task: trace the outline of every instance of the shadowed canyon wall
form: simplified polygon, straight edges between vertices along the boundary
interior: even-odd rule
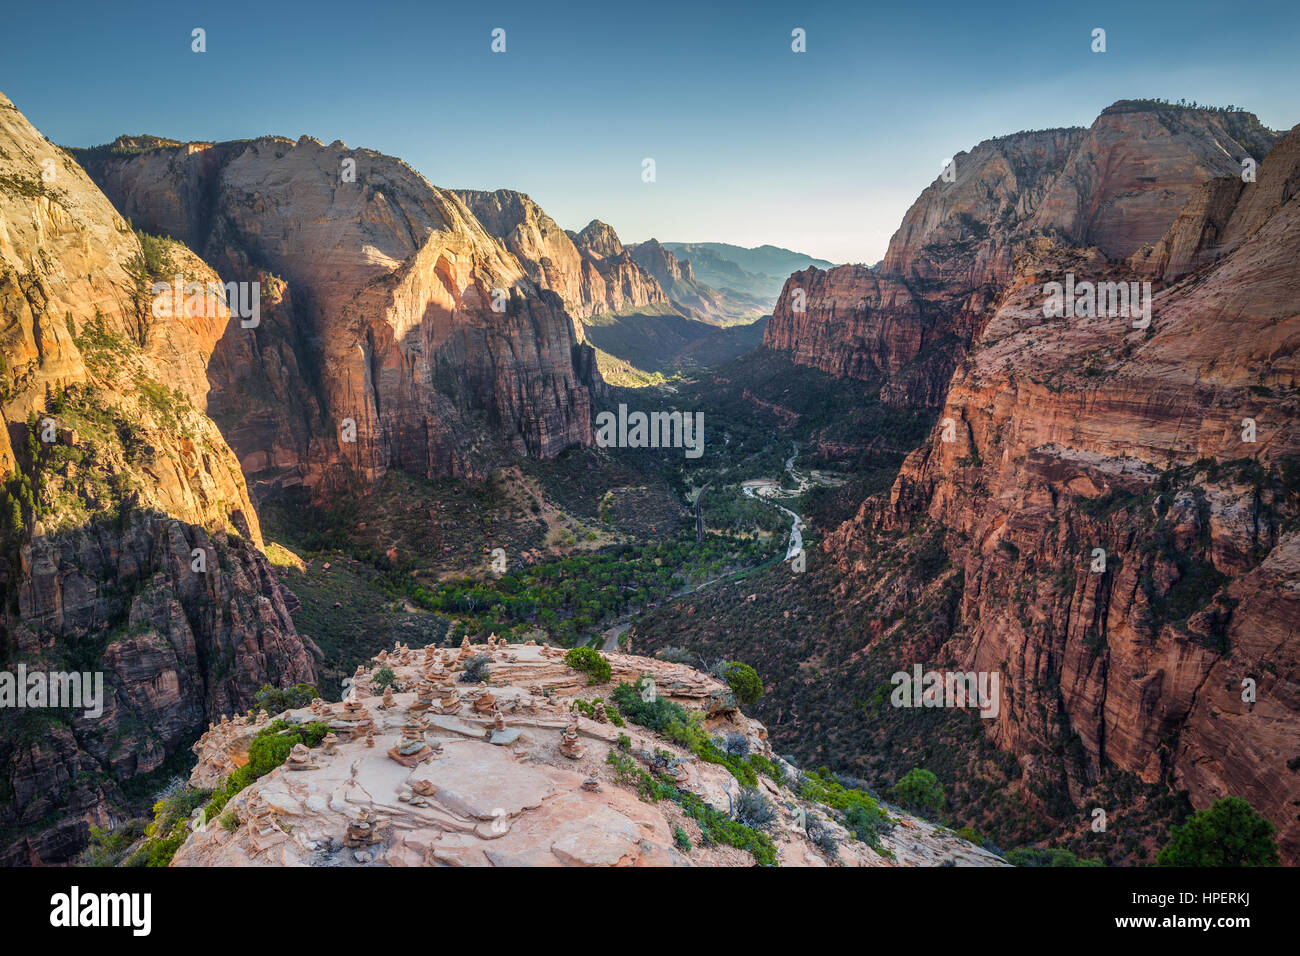
[[[141,228],[183,240],[228,279],[259,279],[274,290],[259,326],[249,329],[232,324],[213,356],[208,410],[229,437],[246,472],[272,487],[302,483],[322,487],[353,479],[371,482],[393,466],[427,476],[480,476],[504,454],[519,453],[550,458],[571,445],[590,443],[590,391],[601,384],[580,325],[569,317],[560,294],[536,283],[518,259],[481,224],[456,193],[435,188],[399,159],[304,138],[296,142],[273,138],[222,144],[174,144],[136,152],[122,142],[79,154],[88,170],[119,209]],[[535,242],[572,243],[554,228]]]
[[[1089,130],[1023,134],[983,144],[958,163],[956,183],[932,185],[907,215],[879,272],[852,267],[793,275],[768,332],[770,345],[836,375],[908,377],[933,327],[921,299],[934,305],[959,340],[951,380],[939,393],[939,422],[930,440],[908,457],[889,495],[871,499],[823,545],[847,578],[840,597],[852,601],[879,577],[882,542],[938,528],[961,585],[953,627],[933,656],[966,669],[1001,673],[1001,713],[984,727],[1000,747],[1018,755],[1027,799],[1061,787],[1076,806],[1108,766],[1185,792],[1198,809],[1227,794],[1243,795],[1275,824],[1285,860],[1300,860],[1300,772],[1294,731],[1300,720],[1300,394],[1295,356],[1300,343],[1299,131],[1276,140],[1252,183],[1240,178],[1244,155],[1259,157],[1275,140],[1248,115],[1116,104]],[[1154,281],[1153,317],[1044,317],[1044,285],[1070,274],[1092,281]],[[1004,194],[981,206],[961,197],[991,195],[980,181],[993,167]],[[805,314],[789,309],[794,288],[811,289]],[[969,246],[941,256],[939,240]],[[1026,169],[1031,156],[1049,169]]]
[[[131,778],[160,768],[220,714],[247,708],[260,686],[314,680],[313,644],[297,634],[289,613],[297,600],[280,586],[263,554],[260,529],[236,457],[203,409],[208,393],[206,367],[229,319],[229,313],[186,315],[182,299],[163,317],[153,311],[146,252],[125,221],[72,158],[43,138],[7,99],[0,95],[0,394],[5,428],[0,435],[0,593],[0,658],[3,670],[101,672],[104,712],[87,718],[84,708],[3,709],[0,714],[0,863],[65,862],[85,844],[89,825],[112,823]],[[216,282],[216,274],[188,250],[172,243],[169,267],[189,281]]]

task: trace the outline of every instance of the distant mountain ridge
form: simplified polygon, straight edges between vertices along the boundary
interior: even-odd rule
[[[643,243],[625,247],[636,261],[659,282],[674,303],[684,311],[714,325],[742,324],[770,313],[772,304],[770,300],[737,290],[716,288],[696,279],[692,263],[688,260],[678,257],[652,237]]]
[[[687,258],[691,261],[697,280],[716,288],[736,291],[760,298],[770,298],[774,303],[789,275],[812,266],[822,269],[832,268],[834,263],[788,249],[768,244],[751,248],[717,242],[663,242],[663,246],[679,258]]]

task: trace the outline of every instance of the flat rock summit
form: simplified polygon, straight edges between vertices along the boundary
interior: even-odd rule
[[[875,848],[849,839],[834,810],[799,795],[800,772],[771,752],[766,728],[728,703],[728,686],[689,667],[638,656],[610,653],[611,681],[596,685],[566,663],[561,648],[492,642],[453,649],[396,647],[361,667],[345,703],[314,705],[273,717],[222,719],[194,746],[199,759],[190,783],[207,790],[247,762],[251,742],[278,729],[325,724],[331,732],[317,748],[297,748],[285,763],[233,796],[220,816],[192,834],[175,856],[174,865],[748,866],[756,861],[745,849],[704,841],[697,815],[729,815],[742,799],[742,785],[728,768],[698,759],[665,737],[629,721],[618,727],[603,707],[612,687],[622,681],[652,682],[662,698],[702,712],[707,734],[744,736],[749,752],[770,761],[776,777],[761,772],[750,795],[771,807],[772,821],[764,826],[773,863],[824,867],[832,860],[808,836],[820,826],[838,843],[838,862],[856,866],[943,865],[1005,865],[1005,861],[934,824],[891,809],[894,825]],[[637,770],[669,782],[679,796],[647,801]],[[486,656],[490,684],[463,683],[466,663]],[[381,694],[374,681],[384,667],[396,677],[395,689]],[[674,841],[678,829],[690,843],[687,850]],[[589,717],[578,707],[599,698]]]

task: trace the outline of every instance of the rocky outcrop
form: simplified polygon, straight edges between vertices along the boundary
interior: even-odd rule
[[[0,434],[0,594],[0,671],[100,673],[103,683],[102,713],[92,707],[15,709],[10,701],[0,712],[0,859],[8,864],[65,862],[86,843],[89,823],[107,824],[125,801],[123,784],[154,769],[196,737],[209,715],[247,706],[260,686],[315,680],[310,645],[295,632],[284,593],[261,552],[261,532],[237,461],[215,425],[201,411],[208,397],[207,362],[231,317],[223,300],[188,311],[184,295],[154,296],[151,282],[165,273],[202,286],[217,276],[191,252],[176,244],[150,244],[148,250],[76,163],[42,137],[6,98],[0,98],[0,398],[5,427]]]
[[[480,475],[503,454],[555,455],[568,446],[590,442],[590,389],[599,383],[590,353],[559,295],[530,278],[521,261],[492,236],[455,193],[435,188],[402,161],[381,154],[303,138],[296,142],[275,138],[220,144],[186,144],[134,153],[122,145],[81,152],[88,169],[121,211],[144,229],[182,239],[229,281],[265,281],[276,289],[258,325],[230,327],[211,360],[209,408],[224,429],[247,471],[274,485],[301,483],[324,487],[354,479],[372,481],[394,466],[425,476]],[[515,243],[543,259],[569,240],[550,220]]]
[[[1232,251],[1261,228],[1276,211],[1300,191],[1300,137],[1293,132],[1277,141],[1249,182],[1241,174],[1209,180],[1194,193],[1166,234],[1156,243],[1142,247],[1129,259],[1135,269],[1170,282],[1211,263]]]
[[[611,226],[599,220],[593,220],[579,232],[570,235],[579,250],[588,257],[596,261],[618,260],[626,251],[615,231]]]
[[[668,296],[655,278],[633,259],[631,253],[624,248],[611,226],[593,219],[585,228],[572,237],[576,247],[583,257],[583,285],[588,289],[587,298],[597,303],[603,298],[608,310],[625,312],[637,309],[653,312],[671,308]]]
[[[458,190],[459,195],[491,235],[501,240],[536,284],[559,294],[570,314],[584,319],[609,311],[624,311],[667,303],[667,297],[656,281],[625,253],[612,227],[594,220],[580,233],[570,236],[526,195],[510,190],[484,191]]]
[[[1244,159],[1261,160],[1278,137],[1263,127],[1252,113],[1169,107],[1144,101],[1120,101],[1104,110],[1075,147],[1036,210],[1030,228],[1078,247],[1096,247],[1110,259],[1122,259],[1163,236],[1174,217],[1205,181],[1217,176],[1241,176]]]
[[[666,288],[672,290],[683,284],[695,284],[690,262],[686,260],[680,260],[653,238],[634,247],[634,258]]]
[[[1020,133],[988,140],[954,157],[950,169],[926,189],[907,212],[878,270],[845,265],[814,279],[815,273],[797,273],[789,279],[765,335],[766,346],[790,352],[796,361],[836,375],[867,379],[898,374],[900,359],[921,360],[881,394],[900,403],[936,404],[953,369],[991,314],[1016,271],[1016,260],[1044,239],[1067,247],[1094,250],[1116,261],[1159,242],[1182,208],[1211,178],[1240,174],[1244,157],[1261,158],[1276,138],[1250,114],[1173,107],[1144,101],[1121,101],[1106,109],[1089,129],[1060,129]],[[936,352],[927,353],[924,343],[944,343]],[[802,294],[803,313],[794,309],[796,293]]]
[[[1154,297],[1150,328],[1134,328],[1130,317],[1044,318],[1044,284],[1071,272],[1094,279],[1133,280],[1132,265],[1052,238],[1026,244],[995,310],[953,378],[932,440],[909,456],[887,499],[872,499],[824,544],[846,573],[874,575],[871,544],[877,537],[935,522],[944,529],[947,552],[963,573],[959,617],[940,654],[972,670],[1000,672],[1005,695],[990,732],[1001,747],[1021,755],[1033,788],[1049,778],[1076,804],[1108,767],[1187,791],[1196,808],[1228,793],[1244,797],[1276,824],[1285,860],[1300,860],[1294,729],[1300,719],[1300,590],[1297,586],[1300,438],[1299,300],[1300,199],[1294,193],[1294,130],[1261,165],[1259,181],[1236,186],[1219,179],[1196,191],[1155,247],[1155,270],[1168,277],[1209,262]],[[1080,235],[1122,256],[1133,246],[1102,217]],[[1150,228],[1145,201],[1134,201],[1139,234]]]
[[[1004,282],[1011,276],[1015,239],[1028,232],[1036,214],[1051,193],[1060,174],[1086,135],[1084,129],[1072,128],[1019,133],[991,139],[953,157],[951,168],[923,191],[907,212],[891,240],[879,272],[922,284],[924,289],[949,296],[992,283]]]
[[[781,771],[757,775],[756,795],[773,810],[773,821],[760,829],[777,864],[799,866],[1005,865],[1001,859],[926,821],[899,813],[876,849],[852,839],[831,810],[796,793],[797,771],[771,752],[765,727],[725,704],[726,686],[687,667],[611,653],[612,682],[590,686],[586,676],[565,665],[560,648],[503,644],[468,646],[464,652],[489,655],[490,686],[464,684],[443,667],[442,655],[455,656],[453,650],[395,651],[371,662],[358,676],[352,708],[361,706],[375,725],[370,740],[357,736],[308,752],[297,771],[282,765],[238,793],[223,810],[223,823],[192,834],[174,857],[174,866],[316,865],[477,866],[748,866],[757,858],[736,846],[701,839],[701,813],[735,817],[743,787],[726,767],[701,760],[663,736],[632,722],[619,727],[592,698],[608,699],[617,682],[652,678],[659,697],[699,712],[702,729],[711,736],[732,735]],[[244,761],[252,738],[272,725],[264,722],[222,724],[201,739],[192,784],[209,789]],[[339,705],[316,706],[281,715],[290,725],[321,721],[337,726],[347,715]],[[637,772],[672,781],[682,797],[650,800],[638,795]],[[386,703],[368,675],[382,665],[394,671],[400,688]],[[694,816],[684,811],[694,803],[706,808]],[[809,835],[824,830],[820,847]],[[413,756],[399,761],[404,744]]]
[[[763,343],[768,348],[788,352],[795,363],[810,366],[832,375],[880,383],[882,401],[907,407],[934,407],[941,403],[959,353],[959,340],[954,334],[954,317],[912,290],[904,280],[883,275],[862,265],[842,265],[826,271],[812,267],[789,277],[765,331]],[[962,318],[969,326],[970,313],[963,313]]]
[[[558,294],[572,314],[582,316],[584,304],[582,293],[582,258],[568,235],[527,195],[511,190],[502,189],[494,191],[457,190],[456,194],[466,205],[490,235],[502,241],[507,249],[519,262],[533,282]]]

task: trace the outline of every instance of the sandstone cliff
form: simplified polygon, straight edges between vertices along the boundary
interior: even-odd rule
[[[313,680],[313,660],[288,615],[293,598],[281,589],[261,552],[261,533],[237,461],[215,425],[202,412],[208,389],[205,366],[230,317],[225,305],[187,313],[183,297],[167,296],[173,308],[154,310],[153,268],[195,283],[216,282],[215,273],[179,244],[142,243],[73,159],[43,138],[5,97],[0,96],[0,397],[5,427],[0,434],[0,594],[0,668],[102,673],[103,714],[87,718],[82,708],[0,711],[0,862],[13,863],[64,862],[85,844],[89,823],[107,824],[123,801],[122,784],[157,767],[196,737],[208,715],[245,706],[262,684]]]
[[[982,329],[1030,242],[1049,237],[1071,248],[1094,248],[1110,259],[1123,259],[1158,242],[1183,207],[1212,177],[1240,176],[1243,158],[1261,159],[1276,138],[1250,114],[1176,108],[1138,101],[1121,101],[1106,109],[1089,129],[1061,129],[1020,133],[988,140],[954,157],[950,177],[940,176],[908,210],[878,270],[849,266],[797,273],[789,279],[764,336],[767,347],[791,352],[794,360],[836,375],[867,379],[886,378],[882,398],[901,404],[938,405],[957,361]]]
[[[84,164],[120,211],[145,229],[185,241],[227,280],[264,281],[275,291],[256,328],[230,327],[209,365],[208,409],[229,437],[246,472],[274,484],[330,485],[354,479],[373,480],[394,466],[425,476],[478,475],[507,452],[547,457],[590,440],[590,388],[599,384],[592,353],[558,295],[532,279],[522,262],[491,235],[455,193],[435,188],[404,163],[380,153],[302,138],[296,142],[275,138],[219,144],[182,144],[134,152],[129,143],[80,152]],[[569,239],[550,223],[516,241],[518,247],[540,256]]]
[[[1212,179],[1202,184],[1187,202],[1167,233],[1154,243],[1145,245],[1129,258],[1134,268],[1166,281],[1172,281],[1213,262],[1232,251],[1263,227],[1274,213],[1300,191],[1300,139],[1288,134],[1278,141],[1259,166],[1254,182],[1247,182],[1240,174]]]
[[[1181,213],[1132,198],[1133,239],[1108,211],[1083,225],[1050,203],[1059,234],[1024,243],[991,315],[953,376],[933,439],[909,456],[887,500],[871,499],[824,546],[849,575],[874,575],[873,541],[934,522],[943,529],[946,551],[962,572],[959,612],[940,654],[973,670],[1000,672],[1004,689],[1001,711],[990,731],[1000,746],[1021,756],[1027,796],[1034,800],[1060,785],[1076,805],[1109,766],[1187,792],[1198,809],[1229,793],[1245,797],[1277,826],[1285,860],[1300,860],[1294,729],[1300,719],[1300,588],[1296,572],[1300,558],[1300,383],[1295,355],[1300,346],[1300,199],[1294,191],[1298,130],[1274,145],[1254,184],[1218,180],[1176,193],[1188,199]],[[1135,329],[1127,318],[1043,318],[1044,284],[1071,272],[1101,279],[1132,280],[1133,264],[1118,263],[1162,218],[1169,229],[1134,260],[1171,279],[1196,269],[1155,296],[1150,329]],[[1134,114],[1107,112],[1088,140],[1117,142],[1113,126]],[[1141,139],[1127,142],[1127,156],[1145,150]]]
[[[492,192],[464,190],[456,191],[490,234],[501,240],[536,284],[559,294],[570,314],[584,319],[608,311],[620,311],[667,303],[667,297],[656,281],[625,254],[613,229],[595,220],[574,237],[565,232],[526,195],[505,189]]]
[[[793,361],[837,376],[880,383],[882,402],[909,407],[934,407],[941,403],[962,342],[954,332],[954,318],[940,307],[914,292],[903,279],[887,276],[860,265],[845,265],[824,271],[813,266],[788,278],[765,331],[763,343],[768,348],[789,353]]]
[[[725,685],[685,666],[611,653],[612,681],[595,685],[564,663],[561,648],[503,644],[419,651],[397,647],[359,669],[351,714],[335,703],[282,714],[290,726],[322,721],[341,732],[304,760],[312,769],[276,768],[233,796],[215,824],[191,835],[175,856],[174,865],[611,866],[748,866],[757,862],[797,866],[1006,865],[997,857],[926,821],[891,810],[893,825],[875,847],[851,838],[834,811],[800,791],[798,771],[771,752],[765,727],[730,706]],[[608,700],[615,684],[651,677],[661,698],[700,713],[703,733],[742,739],[767,769],[754,778],[755,796],[772,810],[771,822],[758,825],[751,852],[718,838],[701,840],[702,828],[738,818],[743,786],[726,766],[699,759],[675,742],[641,725],[594,710],[593,698]],[[194,747],[200,758],[190,782],[208,790],[248,760],[249,746],[258,733],[275,732],[268,718],[216,726]],[[489,655],[490,685],[461,683],[463,660],[474,653]],[[399,682],[387,703],[372,680],[381,665],[392,669]],[[373,723],[371,740],[350,731],[363,712]],[[402,764],[397,748],[407,742],[415,753]],[[659,795],[648,794],[649,780],[658,780]]]

